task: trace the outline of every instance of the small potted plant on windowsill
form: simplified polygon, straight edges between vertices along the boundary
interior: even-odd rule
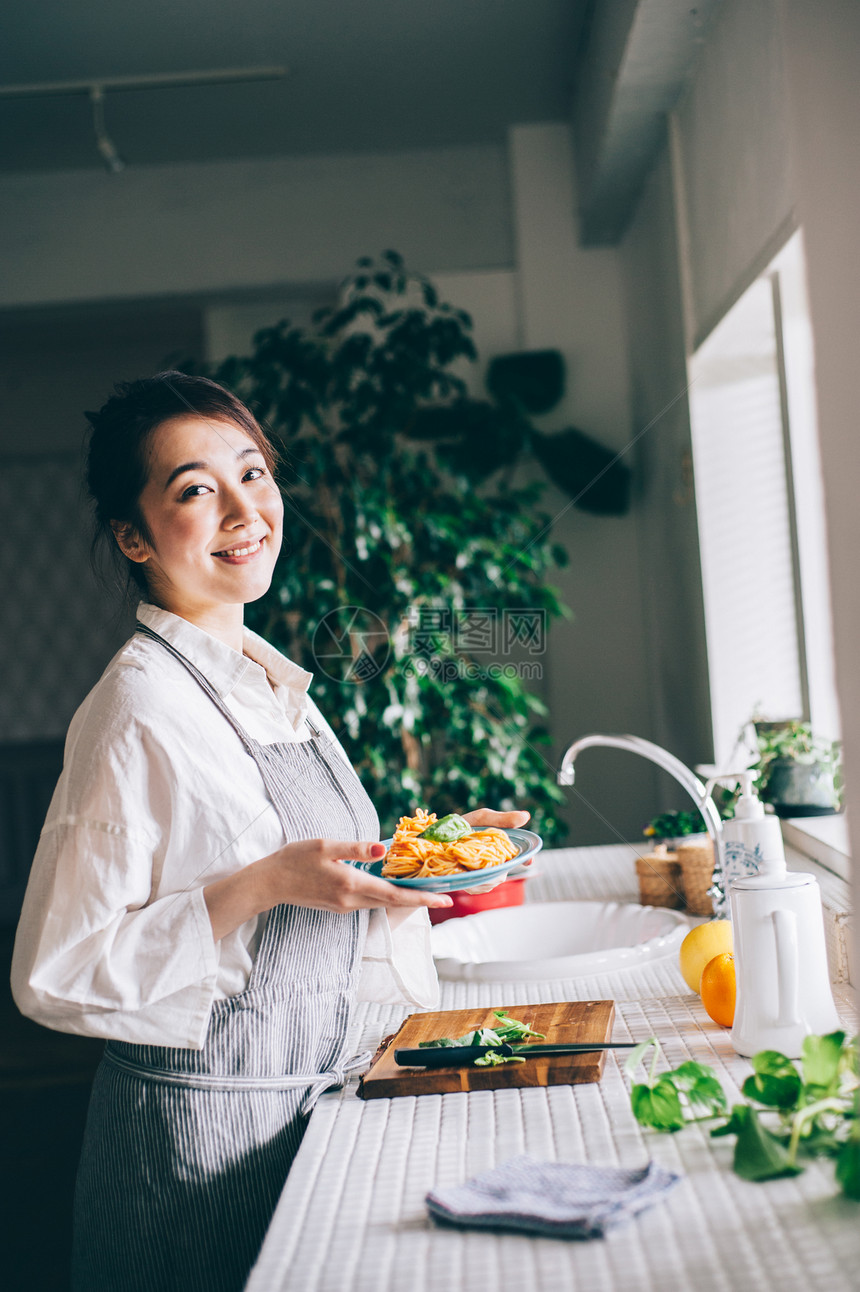
[[[781,817],[806,817],[836,814],[842,810],[841,747],[838,742],[814,735],[808,722],[791,721],[787,723],[755,722],[758,758],[753,765],[759,770],[758,793],[763,802],[771,804],[776,814]]]

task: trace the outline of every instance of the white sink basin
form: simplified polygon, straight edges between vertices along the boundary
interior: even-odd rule
[[[439,977],[446,980],[493,981],[531,981],[555,978],[574,978],[626,968],[677,956],[678,949],[692,922],[674,910],[613,902],[569,901],[531,904],[493,910],[441,923],[431,930],[431,945]]]

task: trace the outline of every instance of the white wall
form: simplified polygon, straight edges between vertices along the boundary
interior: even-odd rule
[[[860,334],[860,262],[857,255],[857,216],[860,194],[860,7],[852,0],[817,0],[813,7],[804,0],[782,0],[792,145],[799,216],[804,232],[816,357],[818,417],[827,510],[836,661],[844,744],[847,804],[849,808],[856,906],[860,897],[860,704],[860,671],[857,664],[860,635],[860,585],[857,578],[857,555],[860,550],[860,510],[857,502],[860,479],[860,437],[857,430],[857,347]]]
[[[445,270],[511,267],[513,254],[506,156],[502,147],[477,146],[382,154],[296,157],[172,166],[130,167],[117,177],[95,169],[11,175],[0,180],[0,308],[59,302],[171,296],[338,281],[358,256],[395,247],[414,265]]]
[[[778,0],[726,0],[708,35],[697,72],[676,111],[681,146],[677,160],[681,163],[680,182],[690,240],[689,266],[694,343],[698,344],[757,274],[761,272],[792,228],[794,189],[787,129],[782,42],[779,29]]]
[[[576,233],[574,180],[569,127],[554,124],[517,127],[511,133],[511,179],[516,237],[521,341],[524,349],[559,348],[566,360],[569,381],[563,403],[543,420],[547,431],[574,425],[619,451],[632,439],[621,257],[617,250],[580,248]],[[547,662],[546,696],[551,709],[553,768],[569,742],[591,731],[625,731],[652,736],[647,650],[643,617],[642,576],[635,509],[625,517],[600,517],[572,507],[569,497],[550,485],[543,506],[556,520],[552,535],[570,550],[571,566],[553,577],[576,617],[553,626]],[[655,812],[655,779],[650,763],[613,751],[596,750],[583,756],[574,790],[566,790],[572,843],[617,842],[620,837],[641,841],[643,825]]]
[[[632,420],[636,433],[647,427],[636,446],[638,473],[637,506],[649,668],[647,690],[651,699],[654,739],[691,767],[713,757],[702,585],[696,509],[692,475],[691,438],[679,250],[675,224],[673,184],[668,150],[665,146],[649,177],[621,248],[631,379]],[[689,808],[683,792],[664,781],[662,806]]]

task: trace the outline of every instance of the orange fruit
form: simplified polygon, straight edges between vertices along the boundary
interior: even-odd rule
[[[714,956],[706,965],[702,973],[700,992],[703,1005],[710,1018],[724,1027],[729,1027],[733,1024],[736,998],[736,979],[733,954],[728,951]]]

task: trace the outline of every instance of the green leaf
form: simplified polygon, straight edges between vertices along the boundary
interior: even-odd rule
[[[750,1110],[747,1104],[733,1106],[730,1117],[723,1125],[713,1128],[710,1133],[712,1138],[723,1137],[732,1134],[738,1134],[745,1125],[746,1117]]]
[[[743,1094],[748,1098],[769,1107],[785,1110],[796,1107],[802,1088],[802,1083],[800,1075],[793,1063],[784,1055],[777,1051],[765,1050],[753,1056],[751,1062],[755,1073],[746,1079],[742,1088]]]
[[[635,1117],[641,1124],[660,1130],[674,1131],[681,1128],[685,1122],[678,1092],[672,1082],[666,1077],[660,1077],[653,1085],[637,1084],[631,1088],[631,1106]]]
[[[860,1131],[856,1122],[848,1139],[841,1146],[838,1152],[835,1169],[836,1180],[847,1197],[856,1200],[860,1200]]]
[[[799,1137],[798,1151],[807,1157],[823,1156],[836,1157],[841,1147],[842,1141],[838,1139],[834,1130],[820,1124],[817,1120],[813,1120],[806,1132]]]
[[[712,1069],[705,1065],[690,1061],[681,1065],[668,1075],[678,1090],[684,1093],[693,1109],[707,1115],[716,1116],[724,1114],[727,1108],[727,1099],[722,1086]]]
[[[802,1049],[802,1066],[804,1083],[829,1090],[836,1087],[845,1036],[844,1031],[837,1031],[823,1036],[808,1036],[804,1038]]]
[[[785,1145],[762,1124],[758,1113],[752,1107],[736,1106],[732,1115],[739,1123],[732,1167],[741,1178],[754,1182],[799,1174],[801,1169],[791,1163]]]

